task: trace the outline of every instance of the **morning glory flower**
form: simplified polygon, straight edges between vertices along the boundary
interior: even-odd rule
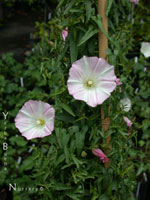
[[[34,138],[41,138],[50,135],[54,128],[54,120],[55,110],[47,103],[41,102],[43,101],[30,100],[29,101],[25,103],[18,113],[15,119],[15,125],[26,139],[29,140],[33,139]]]
[[[67,36],[68,36],[68,27],[67,27],[63,30],[62,31],[62,36],[64,41],[65,41]]]
[[[150,43],[148,42],[142,42],[141,45],[141,49],[140,50],[143,55],[147,58],[150,57]]]
[[[124,116],[123,118],[126,123],[128,127],[131,127],[133,123],[129,120],[130,119]]]
[[[96,148],[94,149],[93,150],[93,154],[96,156],[104,163],[108,162],[108,158],[107,157],[100,149]]]
[[[123,111],[128,112],[131,108],[131,103],[130,99],[126,98],[122,99],[120,101],[120,106]]]
[[[138,4],[139,2],[139,0],[130,0],[131,3]]]
[[[110,95],[112,91],[116,88],[116,77],[114,73],[114,66],[109,65],[106,60],[102,58],[94,57],[90,57],[82,56],[84,57],[79,60],[75,61],[70,69],[69,73],[69,77],[67,83],[68,88],[69,92],[75,99],[85,101],[89,106],[94,107],[98,105],[103,103]]]

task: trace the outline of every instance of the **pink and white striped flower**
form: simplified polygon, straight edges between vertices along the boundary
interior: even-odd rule
[[[30,101],[26,102],[20,110],[15,119],[15,125],[26,139],[29,140],[33,139],[34,138],[41,138],[50,135],[54,128],[54,122],[55,110],[47,103],[41,102],[43,101],[29,100]]]
[[[116,77],[114,73],[114,66],[109,65],[106,60],[102,58],[94,57],[90,57],[82,56],[84,57],[79,60],[75,61],[70,69],[69,73],[69,77],[67,83],[68,88],[69,92],[75,99],[85,101],[89,106],[94,107],[98,105],[103,103],[110,95],[112,91],[116,88]]]
[[[103,164],[104,163],[108,162],[108,158],[107,157],[100,149],[96,148],[93,150],[93,154],[99,158],[101,161],[102,159]]]
[[[142,42],[141,45],[141,49],[140,50],[143,55],[147,58],[150,57],[150,43],[148,42]]]
[[[120,100],[120,106],[123,111],[128,112],[131,108],[131,102],[129,98],[124,98]]]

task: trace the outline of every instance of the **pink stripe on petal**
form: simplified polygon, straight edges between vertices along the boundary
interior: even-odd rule
[[[44,112],[43,111],[43,115],[46,121],[48,119],[53,120],[55,115],[55,111],[51,106],[49,109]]]
[[[73,93],[73,97],[78,100],[82,100],[86,102],[87,102],[88,94],[88,92],[86,92],[83,90],[79,90]]]
[[[28,140],[29,140],[37,138],[42,138],[51,134],[51,131],[45,130],[43,129],[39,130],[41,129],[32,128],[27,130],[26,130],[22,132],[22,136],[23,136]]]
[[[97,94],[97,98],[98,104],[102,104],[108,97],[109,99],[110,93],[105,92],[99,89],[98,88],[96,92]]]
[[[81,82],[82,80],[83,74],[82,70],[77,66],[75,64],[73,69],[72,67],[69,72],[70,77],[72,81],[75,80],[77,82]]]
[[[99,89],[106,93],[110,95],[110,94],[116,87],[116,83],[114,82],[108,81],[110,82],[106,81],[108,82],[104,82],[102,81],[99,85],[101,89]]]
[[[99,149],[94,149],[93,152],[93,154],[99,158],[101,160],[102,160],[103,163],[108,162],[108,159],[106,155]]]
[[[31,115],[35,115],[37,112],[37,110],[39,102],[37,101],[30,100],[24,104],[23,110],[28,111]]]
[[[115,82],[116,81],[116,77],[114,73],[114,68],[115,67],[111,66],[106,69],[104,70],[106,71],[101,72],[100,77],[99,75],[99,80],[104,81],[111,81]]]
[[[23,136],[28,140],[29,140],[33,139],[37,137],[37,130],[34,128],[29,128],[31,129],[21,130],[22,134],[22,136]]]
[[[54,122],[49,122],[51,123],[46,123],[45,127],[44,128],[44,132],[45,130],[48,134],[48,132],[51,133],[54,128]]]
[[[75,84],[71,82],[68,81],[67,85],[69,90],[69,94],[74,95],[76,93],[80,92],[81,91],[85,92],[83,85],[84,84],[79,83]]]
[[[91,107],[95,107],[99,104],[102,104],[109,96],[110,95],[106,95],[104,92],[100,91],[97,89],[98,90],[90,91],[89,92],[88,99],[87,100],[87,104],[91,106]]]

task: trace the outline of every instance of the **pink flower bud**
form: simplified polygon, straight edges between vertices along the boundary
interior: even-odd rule
[[[118,86],[122,85],[122,82],[120,82],[120,79],[116,77],[116,82],[117,86]]]
[[[131,3],[138,4],[139,2],[139,0],[130,0]]]
[[[126,123],[128,127],[131,127],[133,123],[126,117],[124,116],[123,118]]]
[[[62,36],[64,41],[65,41],[67,36],[68,36],[68,27],[67,27],[63,30],[62,31]]]
[[[99,158],[101,160],[102,160],[103,163],[108,162],[108,158],[107,157],[101,150],[97,148],[98,149],[94,149],[93,152],[93,154]]]

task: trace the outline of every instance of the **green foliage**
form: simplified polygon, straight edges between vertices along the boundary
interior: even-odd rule
[[[41,1],[39,0],[1,0],[1,3],[5,4],[9,7],[11,7],[15,4],[14,3],[18,2],[16,3],[21,3],[19,2],[23,3],[21,2],[26,3],[30,5],[31,5],[36,2],[37,3]]]
[[[14,200],[42,199],[47,200],[51,200],[55,199],[60,200],[126,200],[124,199],[134,200],[137,186],[137,179],[141,173],[150,169],[149,156],[150,102],[149,80],[150,76],[149,63],[140,52],[140,47],[135,46],[136,41],[140,42],[144,40],[149,40],[149,35],[137,31],[137,27],[139,27],[138,20],[141,16],[139,8],[145,9],[149,12],[142,4],[135,8],[135,21],[134,25],[128,16],[132,11],[132,6],[128,0],[114,1],[107,1],[107,5],[106,12],[109,18],[109,35],[104,32],[100,16],[97,15],[97,4],[94,0],[90,1],[76,0],[72,1],[66,0],[60,0],[53,17],[48,23],[35,23],[38,30],[34,37],[40,38],[40,42],[36,44],[30,55],[26,57],[25,62],[21,64],[16,61],[11,54],[4,55],[0,61],[0,111],[1,115],[0,128],[0,141],[2,146],[4,140],[4,135],[6,134],[9,147],[7,151],[8,165],[8,171],[1,170],[0,186],[12,182],[22,187],[31,186],[39,189],[38,191],[26,192],[13,192]],[[99,29],[105,33],[109,41],[109,47],[106,52],[110,63],[115,66],[115,74],[123,81],[123,86],[118,86],[109,99],[102,104],[106,116],[108,116],[111,122],[109,129],[105,135],[101,122],[100,105],[95,108],[88,107],[84,102],[74,100],[68,93],[66,82],[68,78],[68,73],[72,63],[84,55],[91,56],[98,56],[98,35]],[[19,110],[25,102],[30,99],[41,100],[49,103],[54,107],[56,112],[55,121],[55,128],[52,135],[44,138],[27,141],[20,134],[14,125],[14,119]],[[100,148],[107,153],[108,158],[112,161],[109,168],[105,168],[104,164],[96,157],[92,153],[93,148]],[[132,106],[131,110],[127,113],[120,109],[120,99],[126,97],[131,98]],[[123,116],[129,117],[133,123],[133,127],[129,129],[123,120]],[[68,26],[69,34],[64,42],[61,33],[64,28]],[[5,130],[2,112],[9,113]],[[106,141],[108,136],[111,136],[111,151]],[[3,164],[4,154],[0,149],[0,153]],[[20,79],[22,76],[24,83],[24,87],[21,86]],[[145,23],[142,24],[140,29],[145,30]],[[139,56],[137,64],[135,62],[135,56]],[[137,134],[139,138],[140,133],[142,133],[139,142],[137,140]],[[17,162],[19,157],[23,158],[20,163]]]

